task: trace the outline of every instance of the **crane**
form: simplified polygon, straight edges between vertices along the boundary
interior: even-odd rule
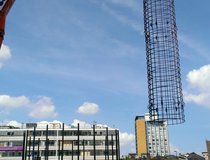
[[[13,4],[15,1],[16,0],[0,0],[0,49],[4,38],[5,31],[5,27],[6,17]]]

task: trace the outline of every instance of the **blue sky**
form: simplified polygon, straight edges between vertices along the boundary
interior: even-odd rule
[[[18,0],[14,5],[7,17],[5,41],[0,54],[0,121],[34,122],[45,120],[49,121],[58,120],[69,124],[73,123],[76,119],[91,124],[95,121],[101,124],[119,128],[122,134],[122,153],[135,152],[134,135],[134,120],[136,115],[141,115],[147,112],[147,90],[145,44],[143,30],[142,0],[44,0],[36,0],[32,1]],[[205,140],[210,138],[210,82],[210,59],[209,55],[210,33],[209,8],[210,4],[209,0],[198,1],[194,0],[176,1],[175,2],[179,40],[183,88],[184,92],[186,107],[185,106],[186,123],[169,127],[171,149],[182,153],[195,151],[199,153],[206,150]]]

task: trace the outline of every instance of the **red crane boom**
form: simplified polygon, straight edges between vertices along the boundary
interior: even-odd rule
[[[15,0],[0,0],[0,48],[1,46],[4,38],[5,30],[5,25],[6,17]]]

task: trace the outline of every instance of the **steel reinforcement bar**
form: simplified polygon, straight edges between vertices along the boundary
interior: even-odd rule
[[[181,81],[180,66],[179,53],[177,35],[177,30],[175,14],[174,0],[144,0],[144,26],[145,32],[146,50],[147,66],[148,88],[149,105],[148,106],[151,119],[155,121],[163,120],[168,122],[168,124],[177,124],[185,122],[184,110],[184,106]]]

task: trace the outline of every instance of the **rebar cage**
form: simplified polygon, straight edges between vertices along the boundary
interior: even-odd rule
[[[180,68],[179,51],[178,47],[177,32],[175,13],[174,0],[144,0],[144,25],[145,33],[146,49],[147,67],[148,89],[149,104],[148,106],[151,119],[155,121],[163,120],[168,122],[168,124],[177,124],[185,122],[184,110],[184,106],[182,90]]]

